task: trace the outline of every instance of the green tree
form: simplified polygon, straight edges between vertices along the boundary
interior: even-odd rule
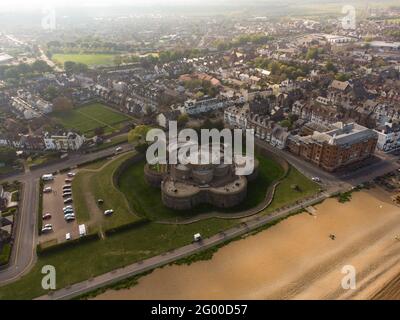
[[[16,151],[13,149],[9,147],[0,147],[0,162],[1,162],[7,165],[12,165],[17,159]]]
[[[146,143],[146,136],[151,127],[146,125],[138,125],[128,133],[128,142],[130,143],[137,144],[141,144]]]
[[[186,114],[183,114],[179,115],[179,116],[177,120],[178,127],[182,128],[183,127],[187,124],[189,120],[189,116]]]

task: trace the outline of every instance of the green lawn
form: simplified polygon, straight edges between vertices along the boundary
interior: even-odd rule
[[[73,182],[73,193],[75,209],[78,222],[80,223],[89,221],[91,209],[90,203],[95,203],[99,199],[103,199],[104,203],[100,208],[101,212],[113,208],[114,214],[101,220],[103,229],[107,229],[133,222],[140,219],[132,212],[122,193],[114,185],[113,180],[114,172],[123,162],[132,157],[134,153],[132,152],[121,156],[107,164],[103,162],[104,168],[97,172],[83,171],[79,172]],[[98,168],[93,170],[98,170]]]
[[[290,167],[290,170],[287,176],[279,185],[276,189],[275,195],[273,200],[271,204],[264,212],[269,213],[281,207],[295,202],[306,197],[308,197],[316,193],[320,190],[320,186],[310,180],[302,174],[294,167]],[[293,190],[291,186],[296,185],[298,186],[298,191]]]
[[[0,265],[4,265],[8,263],[10,255],[11,247],[12,246],[8,243],[6,244],[5,244],[1,250],[0,255]]]
[[[109,66],[114,64],[114,59],[115,55],[109,54],[54,54],[51,59],[56,63],[62,65],[67,61],[75,62],[78,63],[82,63],[92,67],[97,66]]]
[[[143,259],[148,258],[191,243],[194,234],[198,232],[207,237],[234,226],[235,222],[230,220],[212,219],[184,226],[166,225],[151,223],[134,229],[119,233],[104,240],[83,243],[78,246],[67,248],[61,252],[38,258],[36,265],[28,274],[18,281],[0,288],[0,300],[11,299],[30,299],[46,293],[41,286],[42,277],[41,268],[45,265],[52,265],[56,268],[57,276],[57,288],[59,289],[71,284],[76,283]]]
[[[88,136],[94,136],[94,130],[99,127],[104,128],[105,133],[110,133],[119,130],[130,118],[127,116],[111,109],[104,105],[99,103],[94,103],[81,107],[73,109],[75,110],[64,112],[57,112],[53,113],[53,117],[68,129],[75,130],[80,132]]]
[[[283,170],[280,165],[271,159],[260,156],[258,157],[260,164],[259,171],[259,175],[256,180],[250,183],[248,187],[248,195],[245,201],[233,208],[224,209],[216,208],[210,205],[201,205],[191,210],[185,210],[179,211],[167,208],[163,204],[161,198],[161,190],[149,186],[144,179],[144,175],[143,170],[145,162],[136,164],[127,169],[125,173],[120,176],[119,187],[128,200],[133,211],[142,216],[154,220],[167,220],[174,221],[181,219],[192,217],[197,214],[206,213],[215,210],[228,213],[243,211],[254,207],[262,202],[270,185],[282,176]]]
[[[11,299],[30,299],[45,293],[41,286],[42,277],[41,268],[45,265],[53,265],[57,272],[57,289],[73,284],[104,273],[185,245],[190,243],[194,234],[199,232],[205,237],[209,237],[221,231],[231,228],[241,222],[238,220],[208,219],[188,225],[169,225],[152,222],[114,235],[101,240],[83,243],[77,246],[65,248],[62,252],[57,252],[39,257],[35,266],[28,274],[18,281],[0,288],[0,300]],[[310,181],[292,167],[290,172],[283,182],[278,186],[272,205],[267,211],[289,204],[305,196],[310,195],[318,190],[318,186]],[[109,180],[115,170],[121,162],[132,155],[127,154],[110,163],[92,182],[91,186],[96,194],[112,204],[116,201],[122,202],[120,197],[116,197],[116,193]],[[129,197],[131,204],[139,203],[132,200],[136,195],[143,196],[143,192],[137,193],[144,186],[141,181],[137,179],[140,175],[139,168],[143,173],[143,166],[132,166],[121,181],[121,188],[136,186]],[[74,197],[80,193],[84,194],[87,189],[78,179],[83,179],[84,175],[78,174],[74,181]],[[148,200],[157,201],[157,198],[148,197],[143,203],[149,206]],[[300,191],[295,192],[292,188],[293,183],[298,185]],[[108,183],[108,189],[98,185]],[[270,181],[282,174],[277,172]],[[79,205],[79,201],[74,198],[75,206]],[[271,162],[270,170],[274,170]],[[261,189],[266,186],[257,186]]]

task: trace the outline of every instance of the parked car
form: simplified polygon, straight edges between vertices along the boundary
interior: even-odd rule
[[[318,177],[312,177],[312,181],[319,183],[321,182],[321,179]]]
[[[70,204],[69,206],[65,206],[63,209],[64,211],[68,209],[73,209],[73,208]]]
[[[63,190],[72,189],[72,186],[70,185],[64,185],[63,188]]]
[[[119,153],[123,151],[123,148],[122,147],[118,147],[115,149],[116,153]]]
[[[54,175],[52,174],[45,174],[42,176],[42,180],[45,181],[53,181],[54,179]]]
[[[68,198],[64,200],[64,204],[72,203],[73,201],[73,199],[72,198]]]
[[[65,183],[71,183],[72,181],[72,179],[68,178],[66,180],[65,178]]]
[[[74,210],[73,209],[69,209],[64,211],[64,215],[70,214],[74,214]]]
[[[52,215],[49,213],[45,213],[47,214],[44,214],[42,218],[44,219],[42,220],[47,220],[51,219]]]
[[[66,175],[70,178],[71,178],[75,177],[76,173],[72,172],[70,172]]]
[[[48,193],[52,192],[52,187],[46,187],[43,189],[43,193]]]
[[[72,215],[67,215],[64,217],[67,222],[70,222],[75,220],[75,215],[74,215],[70,214]]]
[[[41,231],[43,233],[48,233],[53,231],[53,226],[51,224],[48,224],[44,225]]]
[[[111,209],[109,210],[104,211],[104,215],[108,216],[113,214],[114,212],[115,211]]]
[[[63,197],[66,198],[66,197],[70,198],[72,195],[72,193],[70,192],[65,192],[64,194],[63,192]]]
[[[66,233],[66,239],[67,241],[71,240],[71,233]]]

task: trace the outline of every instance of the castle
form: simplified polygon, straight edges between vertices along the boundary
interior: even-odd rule
[[[258,161],[254,159],[249,160],[254,162],[254,171],[249,175],[238,175],[238,169],[243,168],[249,159],[243,156],[234,156],[231,164],[225,164],[223,154],[212,155],[214,158],[212,162],[218,164],[204,164],[200,161],[196,164],[152,165],[146,164],[144,170],[146,181],[153,187],[161,188],[162,196],[162,200],[165,206],[178,210],[186,210],[191,209],[201,204],[210,204],[219,208],[228,208],[233,207],[239,204],[246,198],[248,182],[253,181],[258,176]]]

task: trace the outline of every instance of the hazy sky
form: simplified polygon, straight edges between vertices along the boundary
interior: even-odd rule
[[[0,6],[6,8],[4,7],[17,8],[28,8],[39,7],[48,5],[63,6],[96,6],[119,5],[139,4],[142,5],[167,4],[176,4],[205,3],[227,3],[227,0],[172,0],[0,0]]]

